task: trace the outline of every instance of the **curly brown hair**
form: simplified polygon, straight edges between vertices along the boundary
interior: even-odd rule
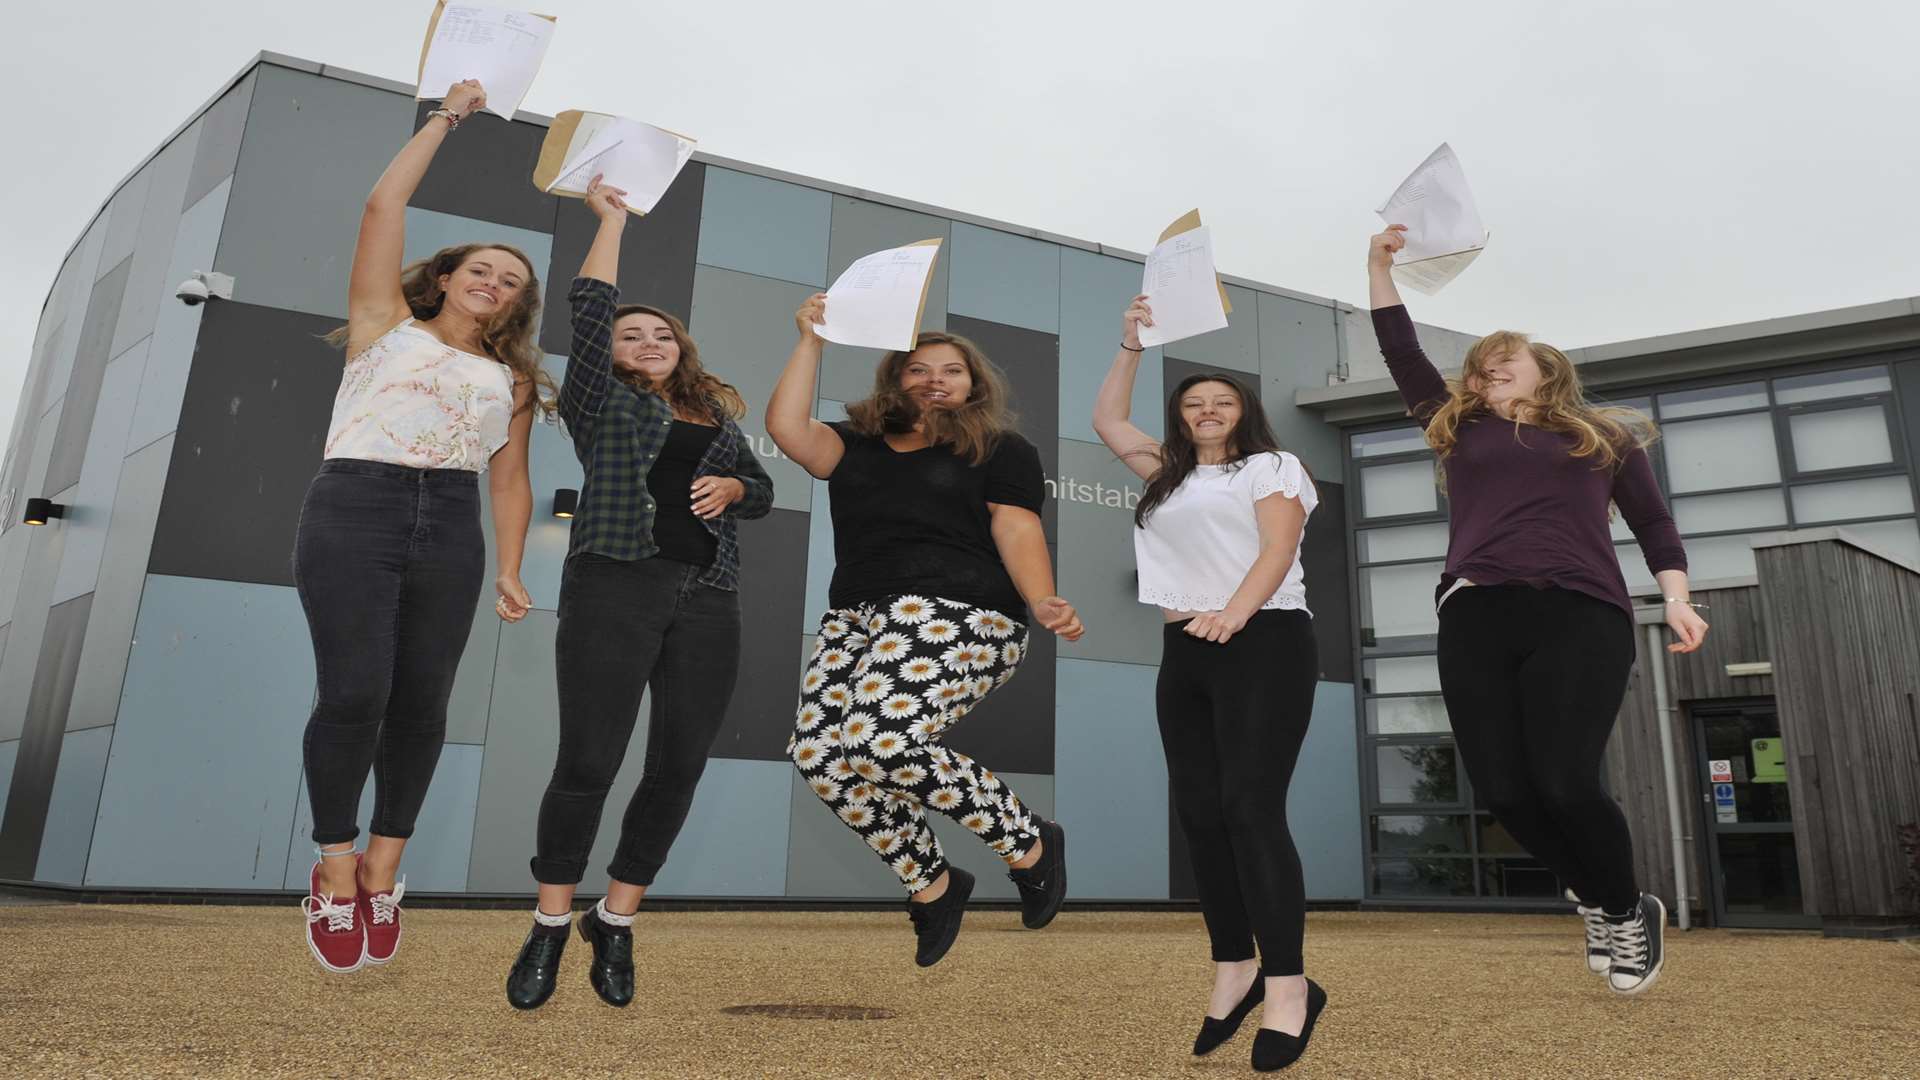
[[[558,388],[543,366],[543,355],[535,339],[535,327],[541,307],[540,281],[531,261],[518,247],[499,243],[469,243],[446,248],[401,270],[401,290],[415,321],[428,321],[439,314],[446,299],[438,280],[456,271],[476,252],[495,249],[513,255],[527,267],[528,278],[513,305],[499,312],[482,328],[481,345],[487,355],[510,369],[515,387],[530,382],[535,390],[529,405],[547,411]],[[347,345],[348,329],[345,325],[326,335],[325,340],[338,348]]]
[[[645,314],[659,318],[669,327],[679,348],[679,361],[659,387],[641,373],[615,369],[615,377],[639,390],[654,393],[665,399],[676,412],[689,416],[704,417],[717,426],[727,419],[739,419],[746,411],[744,400],[735,387],[707,371],[701,361],[698,348],[685,324],[671,313],[649,305],[630,304],[617,307],[611,323],[616,329],[620,320],[630,315]]]
[[[945,445],[977,467],[990,457],[1001,436],[1013,428],[1017,419],[1009,406],[1010,390],[1005,376],[976,344],[961,336],[940,331],[922,331],[917,337],[913,349],[888,352],[876,368],[873,388],[868,398],[845,406],[854,430],[870,436],[909,432],[919,422],[930,445]],[[972,386],[967,400],[957,408],[922,411],[900,387],[901,373],[916,352],[928,346],[945,344],[959,350],[968,368]]]

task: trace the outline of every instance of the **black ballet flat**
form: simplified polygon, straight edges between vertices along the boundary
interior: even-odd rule
[[[1195,1056],[1204,1056],[1233,1038],[1250,1012],[1265,999],[1265,978],[1256,972],[1256,977],[1243,998],[1225,1018],[1205,1017],[1199,1033],[1196,1037],[1192,1051]]]
[[[1327,1003],[1327,994],[1314,980],[1308,979],[1308,997],[1304,1024],[1299,1037],[1291,1036],[1276,1030],[1261,1028],[1253,1045],[1251,1062],[1254,1070],[1260,1072],[1276,1071],[1290,1066],[1304,1054],[1319,1015]]]

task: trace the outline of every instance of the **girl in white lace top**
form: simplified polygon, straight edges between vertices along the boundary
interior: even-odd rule
[[[347,323],[331,340],[346,347],[346,362],[320,469],[307,492],[295,536],[294,577],[308,619],[316,656],[317,696],[301,745],[318,858],[310,875],[305,944],[325,969],[342,973],[391,960],[400,941],[401,858],[433,776],[444,737],[450,693],[485,579],[486,549],[478,477],[487,473],[497,561],[495,612],[506,622],[519,621],[533,604],[519,577],[532,504],[527,455],[537,384],[549,385],[533,335],[540,307],[536,269],[521,251],[499,244],[461,244],[403,270],[406,205],[448,134],[485,103],[478,82],[457,83],[388,167],[367,198],[349,281]],[[364,852],[355,852],[361,791],[371,773],[376,794]]]
[[[1319,671],[1300,557],[1302,535],[1318,496],[1299,459],[1279,448],[1256,393],[1231,374],[1209,373],[1181,379],[1166,406],[1164,440],[1154,440],[1128,419],[1142,349],[1137,330],[1153,320],[1147,296],[1140,296],[1125,313],[1121,346],[1095,401],[1094,428],[1107,446],[1147,484],[1134,515],[1140,601],[1160,606],[1166,623],[1155,701],[1173,800],[1188,845],[1216,971],[1208,1009],[1193,1051],[1206,1054],[1229,1039],[1256,1005],[1265,1005],[1252,1056],[1257,1068],[1278,1068],[1301,1055],[1327,995],[1303,970],[1304,887],[1298,855],[1286,826],[1287,787],[1308,728]]]

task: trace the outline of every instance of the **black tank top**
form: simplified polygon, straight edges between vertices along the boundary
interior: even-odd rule
[[[676,420],[672,422],[667,437],[647,477],[647,488],[655,504],[653,539],[658,549],[655,556],[702,567],[711,566],[717,551],[717,540],[691,509],[691,487],[699,463],[718,433],[716,427]]]

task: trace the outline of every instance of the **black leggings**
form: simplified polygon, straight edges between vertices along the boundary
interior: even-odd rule
[[[293,575],[308,620],[316,659],[317,695],[303,741],[305,773],[314,822],[312,837],[319,845],[353,841],[358,834],[355,816],[370,766],[376,783],[371,833],[401,839],[410,837],[442,750],[449,697],[484,583],[485,555],[476,472],[458,470],[426,470],[361,460],[325,460],[305,496],[296,532]]]
[[[705,568],[662,558],[623,561],[582,553],[567,560],[559,600],[556,651],[560,736],[556,764],[539,809],[533,876],[544,884],[577,884],[584,875],[609,790],[628,750],[644,692],[651,688],[651,708],[643,776],[625,812],[609,875],[619,883],[652,885],[685,819],[732,695],[740,657],[741,620],[738,594],[699,582]]]
[[[1635,658],[1633,627],[1627,615],[1613,604],[1572,590],[1515,585],[1460,587],[1445,600],[1439,612],[1438,671],[1455,741],[1471,781],[1477,804],[1497,817],[1516,840],[1557,875],[1586,904],[1617,914],[1631,912],[1639,899],[1628,823],[1601,782],[1601,764]]]
[[[1253,959],[1257,940],[1263,976],[1276,977],[1303,974],[1304,894],[1302,868],[1285,818],[1289,782],[1308,729],[1318,674],[1317,647],[1310,614],[1294,610],[1261,610],[1223,646],[1185,634],[1186,622],[1167,623],[1156,695],[1158,720],[1168,765],[1172,799],[1189,846],[1200,901],[1216,963]]]

